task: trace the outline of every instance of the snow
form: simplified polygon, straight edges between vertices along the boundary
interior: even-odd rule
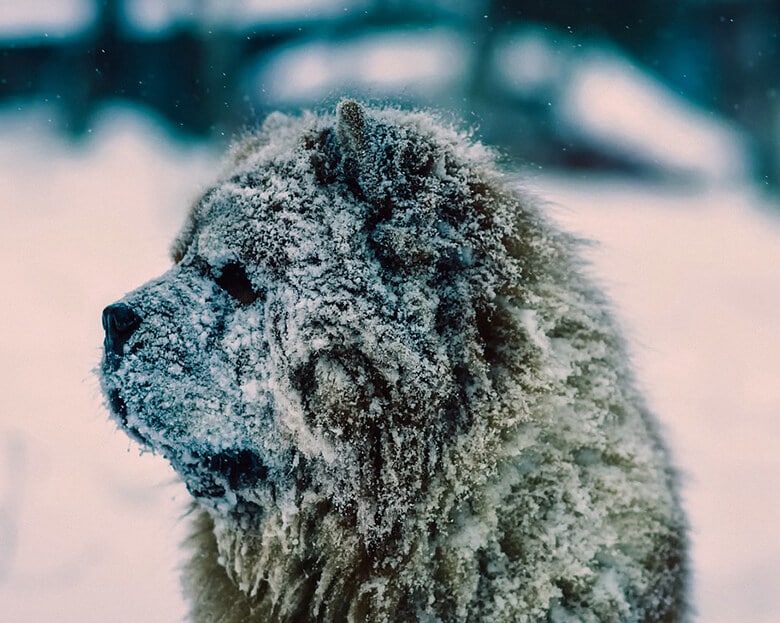
[[[708,113],[665,85],[662,80],[607,43],[597,41],[581,42],[552,27],[532,24],[506,34],[498,39],[495,52],[494,69],[499,87],[518,97],[547,102],[559,131],[571,138],[598,146],[622,158],[627,158],[660,170],[704,179],[739,181],[749,172],[747,141],[736,129],[714,114]]]
[[[146,33],[160,34],[173,26],[195,20],[194,11],[200,5],[187,0],[175,0],[168,2],[156,2],[152,0],[128,0],[124,3],[123,16],[126,24],[131,30]]]
[[[214,155],[192,146],[174,146],[157,123],[130,111],[106,110],[84,144],[65,145],[45,128],[46,109],[24,115],[11,111],[0,114],[0,206],[0,259],[4,268],[0,314],[0,458],[0,608],[4,621],[176,621],[183,615],[176,570],[188,495],[163,459],[139,453],[108,420],[92,370],[99,362],[102,338],[100,309],[168,267],[167,248],[191,200],[212,175]],[[780,544],[775,537],[780,508],[772,493],[780,489],[777,407],[780,402],[780,324],[775,320],[780,298],[780,225],[768,202],[744,186],[675,187],[587,177],[535,176],[522,183],[547,200],[560,222],[601,243],[592,250],[595,273],[608,285],[629,335],[644,386],[668,433],[676,459],[686,475],[685,499],[692,525],[700,621],[774,623],[780,612]]]
[[[0,254],[3,268],[0,322],[0,376],[4,381],[0,401],[0,611],[6,622],[57,620],[62,622],[111,621],[123,622],[179,620],[184,610],[178,597],[177,546],[183,535],[178,517],[184,513],[189,496],[162,460],[144,456],[107,420],[94,371],[101,354],[100,313],[104,305],[167,265],[167,246],[198,183],[207,176],[208,158],[197,151],[176,149],[165,140],[158,126],[132,113],[107,111],[92,129],[94,138],[80,145],[66,145],[43,129],[48,110],[35,110],[26,115],[4,113],[0,119],[4,139],[0,151]]]
[[[271,103],[288,105],[304,102],[316,102],[332,95],[337,87],[341,92],[368,92],[374,97],[382,97],[404,90],[418,94],[442,91],[459,80],[461,69],[469,60],[457,34],[442,27],[420,31],[408,30],[355,37],[336,41],[313,41],[288,47],[264,59],[254,79],[256,92],[263,92]]]
[[[332,16],[337,17],[364,10],[371,5],[367,0],[288,0],[282,3],[275,0],[244,0],[243,2],[233,3],[238,5],[236,11],[231,11],[235,23],[239,24],[253,20],[257,22],[280,21],[285,19],[298,22],[305,20]]]
[[[129,27],[139,32],[150,34],[158,34],[174,26],[189,22],[195,22],[203,26],[227,26],[240,30],[252,28],[267,28],[269,24],[277,24],[286,22],[298,24],[319,19],[336,18],[365,9],[366,0],[287,0],[280,2],[273,0],[232,0],[228,2],[178,0],[162,3],[152,0],[128,0],[125,4],[125,18]]]
[[[512,92],[522,96],[532,96],[546,91],[548,98],[560,81],[570,59],[566,49],[558,45],[546,26],[534,25],[503,35],[497,39],[494,54],[495,72],[499,83]]]
[[[47,0],[27,0],[20,2],[13,0],[0,0],[0,36],[9,37],[57,37],[78,34],[91,24],[95,16],[95,3],[91,0],[61,0],[54,2]]]
[[[708,117],[703,111],[672,91],[659,80],[620,55],[608,50],[595,48],[578,55],[570,68],[556,113],[559,123],[573,134],[578,135],[610,147],[618,154],[648,159],[654,166],[716,180],[739,181],[747,174],[746,143],[737,130],[715,117]]]

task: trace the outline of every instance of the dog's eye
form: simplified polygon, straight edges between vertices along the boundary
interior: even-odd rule
[[[231,262],[222,267],[217,276],[215,276],[214,281],[231,296],[243,305],[247,305],[253,302],[259,297],[259,293],[255,290],[242,265],[236,262]]]

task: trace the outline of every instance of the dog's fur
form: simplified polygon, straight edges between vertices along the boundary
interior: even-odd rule
[[[136,320],[129,329],[108,336],[101,380],[113,411],[129,433],[170,460],[198,501],[185,586],[196,622],[310,621],[673,622],[686,620],[686,536],[674,475],[655,423],[635,388],[622,342],[602,298],[582,274],[570,240],[550,224],[530,201],[509,189],[489,151],[424,113],[369,109],[345,100],[334,115],[270,116],[260,131],[237,144],[224,177],[197,203],[173,248],[174,268],[124,298],[120,306]]]

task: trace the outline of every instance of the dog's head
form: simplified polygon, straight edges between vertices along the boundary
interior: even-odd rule
[[[195,496],[207,507],[239,514],[250,507],[256,515],[286,497],[316,492],[353,520],[368,539],[387,535],[422,495],[454,440],[467,434],[502,397],[512,319],[501,303],[508,282],[532,272],[511,256],[521,242],[506,197],[499,197],[484,150],[419,113],[368,110],[351,101],[343,101],[334,116],[269,117],[260,131],[235,146],[227,174],[197,202],[173,248],[174,268],[104,310],[105,348],[101,379],[111,410],[124,429],[141,443],[168,458]]]

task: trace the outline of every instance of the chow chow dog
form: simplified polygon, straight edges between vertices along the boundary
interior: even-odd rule
[[[193,622],[222,622],[675,622],[687,620],[686,522],[679,503],[676,477],[656,423],[635,386],[623,343],[603,297],[584,274],[575,241],[555,228],[536,204],[506,182],[493,152],[427,113],[368,107],[345,99],[332,114],[270,115],[259,130],[234,144],[224,173],[193,207],[172,249],[173,268],[104,309],[105,350],[100,377],[111,413],[132,438],[168,459],[194,497],[190,558],[182,574]]]

